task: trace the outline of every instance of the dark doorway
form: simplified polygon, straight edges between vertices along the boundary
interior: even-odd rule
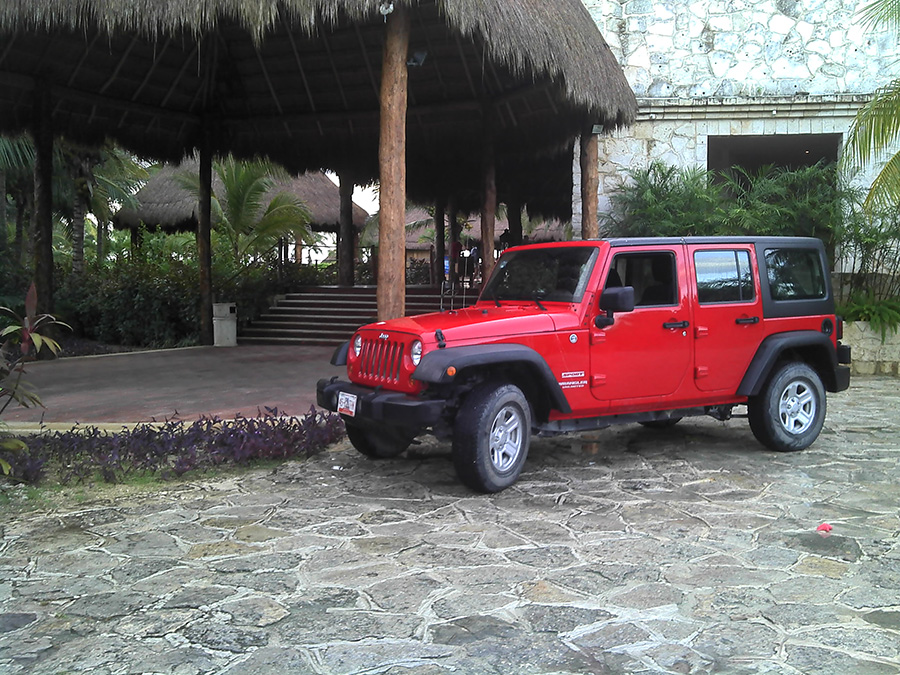
[[[726,170],[734,166],[739,166],[753,174],[762,166],[772,165],[783,168],[794,169],[811,166],[820,161],[832,163],[837,161],[841,134],[783,134],[785,135],[733,136],[709,136],[708,142],[707,168],[712,171]]]

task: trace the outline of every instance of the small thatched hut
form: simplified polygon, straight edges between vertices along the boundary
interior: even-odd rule
[[[142,226],[151,231],[159,229],[168,232],[195,232],[198,224],[198,205],[196,197],[176,180],[175,175],[181,172],[197,173],[199,166],[195,160],[178,165],[163,165],[134,196],[140,205],[134,208],[123,207],[113,216],[113,224],[116,228],[134,230]],[[337,232],[340,224],[340,212],[341,204],[338,186],[321,171],[310,171],[299,176],[277,181],[276,185],[267,194],[268,200],[280,192],[288,192],[303,201],[311,215],[310,225],[313,230],[323,232]],[[358,232],[364,226],[368,213],[354,202],[353,207],[353,226]],[[220,179],[214,174],[212,180],[212,192],[221,196],[223,188]]]

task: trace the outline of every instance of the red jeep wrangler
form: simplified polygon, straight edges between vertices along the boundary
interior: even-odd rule
[[[496,492],[516,481],[527,455],[531,435],[587,431],[627,422],[665,428],[690,415],[709,415],[725,421],[736,406],[746,405],[751,431],[763,445],[778,451],[802,450],[814,442],[822,428],[826,410],[825,391],[838,392],[849,388],[850,347],[840,344],[842,323],[836,315],[823,242],[807,238],[714,238],[594,240],[524,246],[506,250],[473,307],[365,325],[336,351],[331,364],[347,366],[349,381],[320,380],[316,389],[319,406],[342,414],[351,444],[366,456],[384,458],[401,454],[418,435],[428,432],[452,442],[453,461],[461,481],[477,491]]]

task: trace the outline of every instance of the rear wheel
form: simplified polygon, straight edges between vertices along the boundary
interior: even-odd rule
[[[346,431],[349,439],[354,448],[362,454],[372,458],[381,459],[391,458],[402,454],[409,446],[415,437],[415,433],[409,430],[389,428],[381,429],[372,429],[364,428],[345,422]]]
[[[531,431],[531,408],[520,388],[510,384],[484,386],[474,392],[465,400],[456,418],[453,441],[453,455],[455,467],[460,480],[471,489],[483,492],[498,492],[513,484],[520,474],[528,453]]]
[[[826,397],[822,382],[815,370],[804,362],[789,362],[775,370],[759,394],[748,401],[748,416],[752,433],[764,446],[777,451],[793,451],[805,449],[815,441],[823,427],[826,410]]]

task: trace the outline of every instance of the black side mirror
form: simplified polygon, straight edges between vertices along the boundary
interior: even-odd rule
[[[599,309],[606,312],[606,315],[599,315],[595,320],[596,327],[602,329],[613,325],[614,321],[614,313],[619,312],[630,312],[634,310],[634,288],[630,286],[624,286],[620,287],[614,287],[605,289],[601,295],[599,302]]]

